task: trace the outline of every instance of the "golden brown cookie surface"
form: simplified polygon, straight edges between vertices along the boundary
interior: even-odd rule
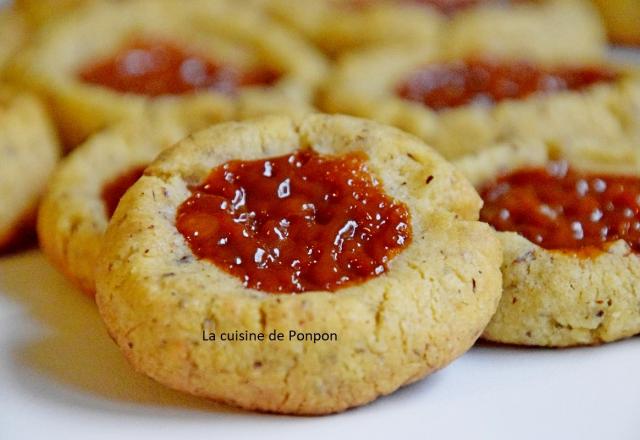
[[[609,35],[612,41],[616,43],[636,46],[640,45],[640,2],[637,0],[596,0],[595,2],[599,8],[605,21]]]
[[[94,135],[63,160],[52,175],[38,212],[38,234],[41,247],[52,263],[85,292],[92,296],[95,292],[94,273],[107,224],[120,197],[137,178],[136,172],[141,174],[143,169],[155,158],[160,151],[178,141],[187,134],[185,128],[169,121],[151,121],[142,119],[120,124]]]
[[[431,8],[426,8],[412,2],[382,1],[321,0],[310,2],[302,2],[294,0],[268,0],[262,3],[265,10],[282,22],[298,31],[331,57],[338,57],[350,51],[374,46],[394,44],[427,47],[436,52],[440,45],[444,22],[444,18],[436,11]]]
[[[640,138],[640,124],[636,116],[640,103],[640,88],[637,73],[604,63],[544,65],[525,60],[484,58],[461,60],[434,57],[426,52],[415,51],[410,53],[391,48],[363,52],[343,59],[329,79],[323,98],[324,110],[353,114],[391,124],[415,134],[432,145],[447,158],[457,158],[503,141],[522,139],[536,139],[556,144],[565,149],[582,148],[600,148],[604,145],[633,144]]]
[[[40,30],[10,70],[14,78],[51,100],[60,129],[67,144],[75,146],[90,134],[114,122],[147,113],[160,114],[187,124],[195,120],[210,121],[263,113],[274,109],[286,113],[308,110],[315,86],[323,76],[325,67],[323,58],[298,38],[260,14],[231,2],[209,1],[136,0],[123,3],[91,2],[65,16],[63,20],[54,20]],[[168,88],[150,87],[159,84],[176,84],[179,79],[188,87]],[[266,80],[263,71],[272,73]],[[131,87],[139,83],[148,87]],[[174,79],[168,82],[167,75]]]
[[[600,17],[589,2],[578,0],[545,0],[547,1],[513,2],[509,7],[491,2],[480,2],[480,6],[462,11],[453,18],[442,37],[444,53],[455,58],[464,58],[490,55],[501,58],[511,58],[525,56],[529,59],[544,63],[588,63],[601,60],[606,50],[606,40]]]
[[[4,70],[8,61],[17,51],[27,38],[27,29],[23,15],[11,8],[7,7],[4,8],[0,7],[0,74],[4,74]]]
[[[393,45],[405,46],[405,50],[430,48],[434,52],[443,51],[457,58],[481,55],[512,57],[525,53],[533,59],[546,62],[571,61],[587,61],[602,58],[606,47],[603,27],[597,14],[588,3],[578,0],[551,0],[528,2],[472,1],[360,0],[321,0],[308,3],[292,0],[257,1],[276,18],[297,30],[330,56],[337,57],[355,50]]]
[[[638,254],[640,222],[637,198],[640,188],[638,153],[634,149],[612,150],[612,154],[601,151],[596,155],[570,155],[560,156],[552,149],[534,142],[497,147],[459,161],[458,166],[482,192],[485,202],[481,217],[503,231],[498,234],[504,247],[503,276],[503,295],[497,312],[483,334],[484,338],[492,341],[521,345],[561,347],[604,343],[632,336],[640,332],[640,312],[637,280],[640,273],[640,258]]]
[[[97,303],[109,330],[131,363],[140,371],[171,387],[250,409],[285,413],[320,414],[335,412],[369,402],[446,365],[469,348],[494,311],[500,289],[500,249],[490,229],[476,222],[479,206],[477,195],[452,167],[416,139],[392,128],[348,117],[315,115],[297,121],[278,116],[248,122],[222,124],[194,135],[161,155],[123,198],[110,225],[97,276]],[[412,242],[388,262],[388,270],[376,277],[332,292],[319,290],[296,294],[274,294],[246,287],[242,280],[206,260],[197,258],[176,226],[176,211],[192,193],[189,188],[202,182],[212,169],[233,160],[261,160],[282,156],[307,147],[322,155],[366,154],[368,171],[379,180],[386,194],[410,208]],[[203,335],[245,331],[257,333],[285,332],[284,341],[205,341]],[[289,339],[290,331],[301,333],[336,334],[336,342]]]
[[[0,192],[2,203],[0,203],[0,249],[19,239],[18,235],[29,229],[32,225],[39,199],[49,176],[53,170],[60,154],[58,143],[47,115],[41,103],[33,96],[2,85],[0,89],[0,159]]]

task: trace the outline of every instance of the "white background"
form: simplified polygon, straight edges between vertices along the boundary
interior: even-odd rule
[[[0,259],[0,439],[26,438],[107,439],[127,438],[159,440],[181,438],[214,440],[223,434],[225,440],[248,437],[312,439],[359,438],[401,438],[405,433],[417,438],[530,439],[640,439],[640,337],[600,347],[558,350],[522,349],[483,345],[477,347],[449,367],[422,381],[364,407],[338,415],[317,418],[265,415],[243,412],[171,391],[136,373],[129,367],[105,331],[94,304],[69,285],[46,261],[37,250]]]

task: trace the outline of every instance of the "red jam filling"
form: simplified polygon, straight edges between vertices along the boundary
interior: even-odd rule
[[[501,177],[480,191],[485,204],[481,212],[481,219],[500,231],[516,232],[544,248],[554,250],[602,250],[606,244],[620,239],[626,241],[634,252],[640,252],[640,179],[636,177],[590,174],[586,174],[571,170],[562,162],[554,162],[546,168],[523,169]]]
[[[270,86],[278,80],[279,74],[269,69],[261,69],[249,71],[242,71],[232,66],[216,63],[194,53],[190,53],[177,45],[163,41],[137,40],[117,53],[114,57],[101,61],[82,70],[78,75],[84,82],[102,86],[124,93],[129,93],[154,97],[165,95],[175,95],[191,93],[200,90],[212,90],[223,93],[232,94],[239,88],[244,86],[259,85]]]
[[[264,160],[228,162],[214,169],[202,185],[192,188],[192,195],[178,209],[177,226],[196,256],[209,260],[225,271],[241,279],[245,286],[271,293],[293,293],[317,290],[331,291],[361,282],[384,273],[390,260],[408,245],[411,239],[410,217],[407,207],[386,195],[378,181],[368,173],[364,154],[351,154],[343,156],[322,156],[311,150],[302,150],[293,154]]]
[[[404,99],[419,102],[435,110],[458,107],[473,104],[487,104],[491,105],[506,99],[523,99],[537,93],[550,93],[566,90],[579,91],[599,83],[612,82],[619,76],[614,72],[603,67],[582,67],[547,70],[525,62],[502,63],[498,62],[476,60],[429,65],[412,73],[397,86],[396,93]]]
[[[125,193],[143,174],[145,166],[139,166],[141,167],[136,167],[126,172],[104,185],[101,196],[108,216],[110,219],[112,217],[116,209],[121,198]]]

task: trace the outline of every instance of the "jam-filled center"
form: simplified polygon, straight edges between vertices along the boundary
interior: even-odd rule
[[[469,60],[429,65],[414,71],[397,85],[396,92],[403,99],[419,102],[435,110],[458,107],[473,104],[486,104],[491,105],[507,99],[524,99],[536,93],[549,93],[567,90],[578,91],[599,83],[611,82],[617,79],[618,74],[606,68],[590,66],[547,69],[525,62],[496,62],[485,60]]]
[[[387,263],[409,243],[411,238],[410,216],[407,207],[384,193],[380,183],[368,172],[364,155],[324,156],[307,149],[288,155],[265,160],[228,162],[214,169],[202,185],[192,188],[192,195],[177,210],[177,228],[186,239],[195,255],[210,260],[222,269],[241,279],[247,287],[273,293],[291,293],[315,290],[330,291],[380,275],[387,270]]]
[[[480,191],[485,204],[481,212],[481,219],[494,226],[497,230],[517,232],[533,242],[547,249],[564,250],[596,249],[601,250],[608,243],[618,240],[625,240],[634,252],[640,252],[640,178],[629,176],[586,174],[571,170],[561,161],[544,168],[523,169],[501,177]]]
[[[145,166],[139,166],[128,170],[107,183],[103,186],[101,195],[108,218],[112,217],[122,197],[126,192],[143,174]]]
[[[223,93],[232,94],[244,86],[260,85],[269,86],[278,80],[279,74],[273,70],[266,68],[244,71],[236,67],[213,61],[196,53],[192,53],[176,44],[166,41],[158,40],[138,39],[122,49],[111,58],[99,61],[81,70],[78,75],[82,81],[112,89],[116,91],[154,97],[165,95],[178,95],[203,90],[211,90]]]

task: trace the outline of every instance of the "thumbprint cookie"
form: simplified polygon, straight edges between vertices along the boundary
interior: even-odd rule
[[[85,293],[93,297],[95,290],[94,273],[107,224],[124,192],[141,176],[144,169],[158,154],[161,150],[170,146],[188,134],[185,128],[170,121],[154,121],[145,119],[123,122],[93,135],[60,163],[51,177],[38,212],[38,235],[41,249],[53,264],[57,268]]]
[[[395,47],[366,51],[344,58],[329,79],[322,98],[324,110],[366,117],[396,126],[419,136],[449,159],[454,159],[501,142],[516,140],[537,140],[554,143],[565,148],[601,149],[605,146],[628,144],[640,139],[640,83],[637,72],[622,66],[602,63],[586,64],[539,64],[528,60],[481,58],[458,60],[430,57],[428,53],[399,51]]]
[[[260,14],[232,1],[131,0],[126,2],[90,2],[66,14],[63,20],[53,20],[36,34],[11,67],[11,77],[46,97],[52,104],[59,128],[68,147],[76,146],[92,133],[113,123],[148,112],[160,113],[176,121],[224,120],[268,112],[277,109],[283,112],[307,111],[317,83],[323,78],[326,61],[317,51],[288,31]]]
[[[418,139],[396,129],[345,116],[311,115],[300,118],[272,116],[250,121],[221,124],[194,134],[162,153],[123,196],[108,227],[96,275],[97,305],[110,333],[134,368],[172,388],[251,410],[296,414],[323,414],[337,412],[372,401],[447,365],[471,347],[494,313],[501,293],[501,247],[490,226],[477,221],[481,200],[461,173]]]
[[[640,334],[640,163],[637,150],[629,149],[622,155],[618,149],[611,149],[613,155],[561,155],[558,149],[537,143],[525,143],[500,146],[460,160],[458,166],[476,186],[485,204],[479,217],[497,230],[504,248],[503,275],[503,294],[498,310],[482,336],[487,340],[518,345],[556,347],[599,344]]]

